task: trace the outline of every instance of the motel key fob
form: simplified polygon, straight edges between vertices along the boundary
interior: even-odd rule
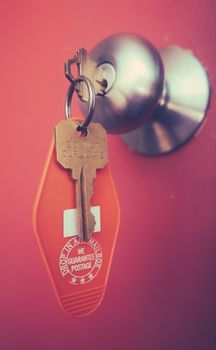
[[[34,230],[39,247],[58,301],[63,311],[72,316],[81,317],[89,315],[97,309],[103,299],[107,283],[119,225],[119,203],[111,175],[107,165],[108,161],[107,140],[106,132],[101,124],[92,122],[95,105],[95,86],[87,76],[79,75],[75,80],[70,71],[70,65],[74,63],[80,63],[80,55],[84,53],[79,50],[74,59],[66,62],[65,69],[66,75],[70,82],[66,100],[66,119],[59,122],[55,128],[55,134],[52,140],[36,197],[33,213]],[[88,115],[84,121],[71,117],[70,106],[74,91],[77,91],[79,96],[84,96],[88,104]],[[90,71],[96,74],[93,67]]]

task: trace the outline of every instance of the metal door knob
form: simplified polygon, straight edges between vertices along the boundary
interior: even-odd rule
[[[90,53],[92,60],[103,69],[104,78],[107,82],[107,86],[105,96],[97,96],[94,120],[100,122],[109,133],[124,134],[122,138],[128,145],[132,149],[143,154],[152,155],[164,154],[174,150],[187,142],[194,134],[202,123],[209,103],[210,89],[207,73],[200,62],[190,51],[175,47],[169,47],[158,50],[147,40],[140,36],[132,34],[116,34],[100,42]],[[85,103],[80,104],[85,114]]]

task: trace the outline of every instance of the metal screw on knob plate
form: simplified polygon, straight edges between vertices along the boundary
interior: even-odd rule
[[[100,122],[109,133],[120,134],[131,150],[147,155],[159,155],[168,153],[175,150],[191,139],[200,126],[206,114],[210,97],[210,88],[207,73],[198,59],[194,56],[192,52],[178,47],[169,47],[158,50],[147,40],[138,35],[130,34],[116,34],[102,41],[90,52],[89,56],[102,73],[103,79],[107,82],[104,96],[97,95],[94,116],[94,121]],[[85,114],[86,104],[81,102],[81,108]]]

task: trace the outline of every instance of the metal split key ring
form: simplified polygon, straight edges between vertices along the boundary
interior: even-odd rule
[[[72,118],[71,115],[71,103],[74,91],[76,89],[76,85],[82,82],[86,85],[88,92],[89,97],[88,102],[88,111],[87,116],[86,118],[82,124],[78,126],[77,131],[79,131],[85,134],[87,132],[87,128],[92,119],[95,108],[95,101],[96,101],[94,89],[93,85],[90,80],[86,77],[81,75],[72,81],[70,86],[67,92],[66,99],[65,110],[66,118],[68,119]]]

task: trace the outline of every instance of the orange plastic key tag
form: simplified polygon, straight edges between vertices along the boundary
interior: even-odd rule
[[[59,303],[65,312],[70,315],[82,317],[91,314],[100,304],[104,296],[119,226],[119,205],[117,196],[110,172],[107,166],[96,171],[96,176],[93,181],[93,194],[91,200],[91,212],[94,217],[93,232],[86,238],[82,235],[78,224],[77,191],[77,182],[72,178],[70,168],[64,168],[57,159],[55,139],[53,138],[38,190],[33,212],[34,228],[37,240],[46,266]],[[77,143],[73,141],[73,147],[65,140],[67,149],[62,150],[62,154],[69,159],[78,157],[91,159],[98,156],[98,143],[91,140],[85,143],[85,137],[82,133],[89,123],[91,118],[87,119],[80,128],[80,136],[76,130],[77,136],[83,139],[83,148],[76,149]],[[70,102],[74,87],[72,85],[68,95]],[[70,125],[75,123],[71,118],[64,122]],[[84,204],[81,202],[81,211]],[[91,130],[91,123],[88,128]],[[81,192],[81,197],[85,196]]]

